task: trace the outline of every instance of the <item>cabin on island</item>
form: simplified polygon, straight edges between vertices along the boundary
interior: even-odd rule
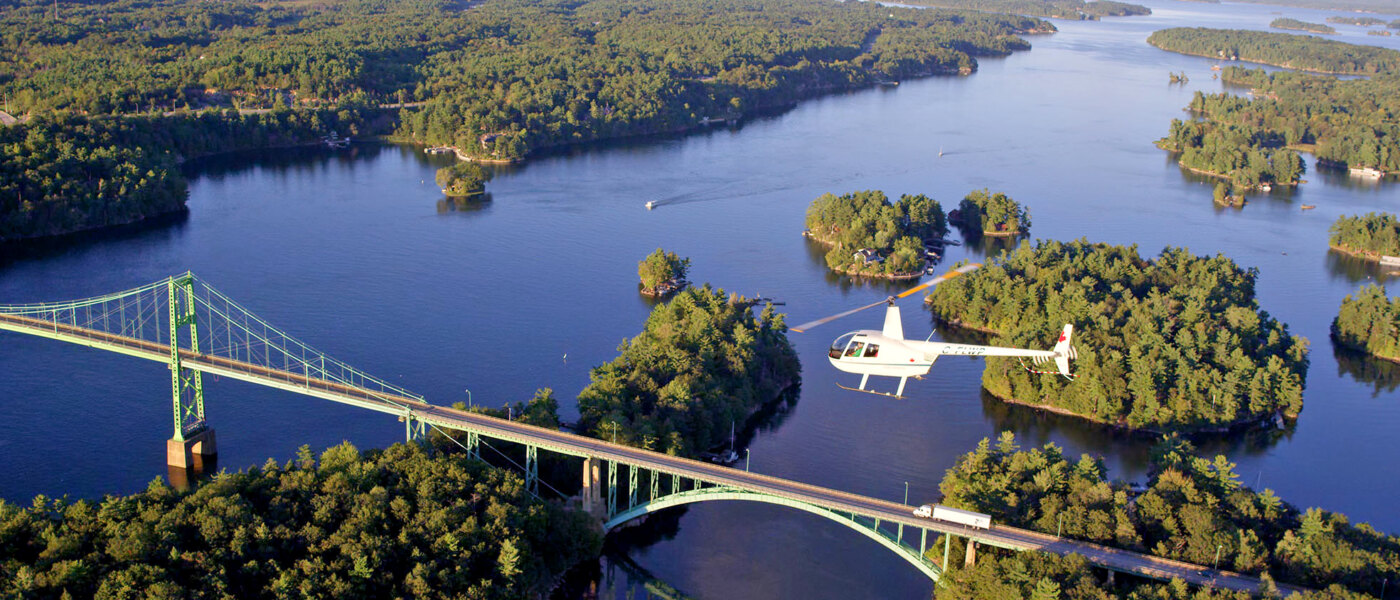
[[[869,263],[881,263],[883,259],[874,249],[867,248],[856,251],[853,255],[853,259],[860,262]]]
[[[1384,173],[1377,168],[1369,167],[1351,167],[1349,170],[1349,174],[1356,177],[1379,179]]]

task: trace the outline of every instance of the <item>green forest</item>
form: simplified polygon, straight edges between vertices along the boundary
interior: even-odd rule
[[[1195,27],[1158,30],[1149,36],[1148,43],[1163,50],[1205,57],[1253,62],[1288,68],[1339,74],[1377,74],[1400,73],[1400,51],[1372,46],[1351,44],[1312,36],[1242,30],[1216,29]]]
[[[128,222],[182,206],[183,182],[169,161],[222,151],[316,141],[332,129],[355,136],[394,133],[395,139],[455,147],[479,159],[514,160],[545,147],[698,127],[706,117],[738,117],[820,94],[866,86],[887,79],[975,71],[977,56],[1001,56],[1031,47],[1019,34],[1055,30],[1048,22],[1026,17],[798,0],[682,0],[644,7],[627,0],[594,0],[586,2],[495,0],[466,4],[445,0],[351,0],[340,3],[222,3],[194,5],[174,0],[59,5],[57,18],[47,0],[20,0],[0,12],[0,89],[12,111],[30,121],[0,134],[5,166],[0,172],[0,223],[3,239],[34,237]],[[181,144],[187,132],[204,144]],[[112,202],[113,190],[124,190],[122,201]]]
[[[484,192],[486,182],[489,178],[489,174],[480,165],[466,161],[460,161],[449,166],[441,168],[436,173],[435,182],[442,188],[444,195],[451,197],[463,197],[476,195]]]
[[[1365,215],[1339,217],[1329,229],[1329,246],[1334,249],[1377,262],[1383,256],[1400,256],[1400,220],[1390,213],[1369,213]]]
[[[1216,430],[1241,424],[1296,418],[1302,407],[1309,344],[1259,308],[1255,295],[1256,270],[1242,268],[1224,256],[1198,257],[1183,248],[1167,248],[1152,261],[1140,257],[1137,248],[1075,241],[1026,243],[976,272],[939,284],[927,298],[935,317],[951,324],[992,333],[995,345],[1048,349],[1065,323],[1075,325],[1078,358],[1072,365],[1074,380],[1032,373],[1027,365],[1010,358],[987,358],[982,386],[996,397],[1132,429],[1167,430]]]
[[[1224,93],[1206,94],[1197,91],[1187,108],[1204,121],[1174,119],[1167,136],[1157,142],[1160,148],[1180,153],[1183,166],[1227,177],[1238,187],[1295,182],[1305,167],[1295,150],[1312,151],[1321,165],[1333,167],[1373,167],[1385,171],[1400,171],[1400,125],[1392,116],[1400,113],[1400,76],[1387,75],[1363,79],[1340,80],[1331,76],[1228,67],[1222,72],[1221,80],[1228,85],[1253,88],[1253,98]]]
[[[1374,17],[1342,16],[1331,16],[1326,19],[1327,22],[1332,23],[1359,26],[1367,27],[1388,24],[1385,20]]]
[[[1365,523],[1354,524],[1344,515],[1317,508],[1297,509],[1268,490],[1256,491],[1242,485],[1227,457],[1200,458],[1191,443],[1174,436],[1164,438],[1150,453],[1149,476],[1145,490],[1137,494],[1126,482],[1110,480],[1102,460],[1082,454],[1075,462],[1053,443],[1027,451],[1019,448],[1012,433],[1005,431],[994,445],[987,438],[950,468],[939,486],[946,505],[991,514],[997,522],[1210,566],[1218,553],[1220,568],[1327,591],[1312,597],[1343,598],[1358,594],[1379,595],[1384,582],[1400,579],[1400,537],[1384,535]],[[1032,559],[994,558],[978,568],[953,574],[953,598],[990,598],[990,591],[1019,586],[1031,596],[1044,577],[1070,588],[1096,586],[1081,576],[1055,577],[1083,564],[1082,559],[1045,557],[1032,555]],[[1187,598],[1182,585],[1174,583],[1142,585],[1131,598]],[[1231,594],[1214,591],[1204,598],[1234,598]]]
[[[959,205],[954,223],[966,232],[978,235],[1009,236],[1028,234],[1031,224],[1029,211],[1004,193],[998,192],[994,194],[987,189],[973,191],[963,198]]]
[[[799,381],[800,363],[786,336],[785,320],[769,304],[755,318],[750,303],[707,285],[678,292],[671,300],[654,308],[641,333],[619,345],[619,357],[590,371],[590,384],[579,393],[579,431],[593,437],[680,456],[691,456],[716,446],[728,437],[732,423],[743,423],[760,405],[775,400],[779,394]]]
[[[1233,188],[1248,189],[1261,188],[1265,186],[1298,184],[1306,166],[1298,152],[1284,147],[1284,136],[1276,132],[1248,125],[1207,121],[1173,119],[1167,136],[1155,142],[1159,148],[1179,154],[1178,163],[1189,170],[1228,179]]]
[[[811,239],[831,247],[825,256],[826,265],[835,272],[877,276],[905,276],[922,274],[926,265],[925,242],[939,240],[948,233],[947,218],[940,204],[924,194],[902,195],[897,202],[893,202],[880,190],[849,192],[840,196],[828,193],[818,197],[808,207],[805,220],[806,233]],[[870,255],[861,255],[861,251],[872,251]]]
[[[907,4],[953,9],[960,9],[999,13],[1024,15],[1036,17],[1075,20],[1097,20],[1102,17],[1119,16],[1139,16],[1151,14],[1151,10],[1145,6],[1111,0],[1086,1],[1082,0],[912,0]]]
[[[68,115],[38,116],[26,123],[0,129],[0,242],[71,232],[138,221],[151,216],[184,209],[188,185],[178,165],[186,160],[221,152],[314,143],[330,129],[357,134],[370,131],[374,110],[348,103],[340,109],[292,111],[284,108],[257,114],[207,112],[169,117],[141,116],[122,118],[99,118]]]
[[[682,258],[675,253],[665,251],[660,247],[638,263],[638,272],[643,293],[650,295],[660,295],[679,289],[685,280],[690,266],[690,258]]]
[[[601,552],[602,539],[585,515],[531,497],[519,476],[441,449],[433,453],[415,443],[362,452],[347,443],[326,450],[318,458],[305,446],[285,465],[274,461],[236,473],[219,473],[190,492],[177,492],[156,478],[143,493],[92,501],[37,497],[28,508],[0,502],[0,595],[9,598],[429,598],[538,598],[546,594],[566,569]]]
[[[1348,295],[1343,299],[1338,314],[1331,326],[1331,335],[1336,342],[1344,347],[1396,362],[1400,362],[1400,299],[1393,300],[1388,298],[1384,287],[1374,284],[1365,285],[1354,295]]]
[[[1323,24],[1306,22],[1290,18],[1285,18],[1281,17],[1273,20],[1270,24],[1271,28],[1290,30],[1296,30],[1320,34],[1335,34],[1337,29]]]

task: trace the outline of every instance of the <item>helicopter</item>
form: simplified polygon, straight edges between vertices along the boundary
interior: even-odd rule
[[[1037,373],[1058,374],[1068,379],[1074,379],[1069,370],[1069,360],[1076,358],[1077,353],[1071,343],[1073,325],[1066,324],[1052,350],[1036,350],[904,339],[900,308],[895,305],[896,301],[942,282],[978,269],[982,265],[973,263],[955,269],[903,292],[874,303],[790,328],[794,332],[802,333],[821,325],[883,304],[887,306],[882,330],[859,330],[844,334],[835,339],[828,350],[829,361],[840,371],[862,375],[859,387],[855,388],[837,384],[843,389],[902,399],[907,380],[911,377],[918,379],[927,374],[938,357],[946,355],[978,357],[1001,356],[1030,358],[1036,365],[1053,361],[1056,371],[1031,371]],[[894,395],[865,388],[871,375],[879,377],[899,377],[898,387]]]

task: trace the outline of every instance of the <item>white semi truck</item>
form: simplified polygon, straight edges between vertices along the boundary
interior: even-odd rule
[[[935,504],[924,504],[913,511],[914,516],[956,523],[969,527],[979,529],[989,529],[991,525],[991,519],[990,515],[953,508]]]

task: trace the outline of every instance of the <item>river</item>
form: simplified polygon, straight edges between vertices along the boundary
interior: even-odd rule
[[[1278,14],[1318,23],[1331,13],[1262,6],[1158,1],[1151,17],[1056,23],[1061,33],[1031,37],[1034,50],[982,61],[973,76],[931,78],[804,102],[790,111],[696,134],[578,148],[502,169],[488,185],[490,200],[459,206],[444,202],[432,179],[443,160],[412,148],[362,144],[345,151],[297,150],[219,158],[194,166],[188,218],[0,261],[0,303],[51,301],[111,293],[190,269],[273,324],[351,364],[444,403],[469,400],[494,406],[528,399],[539,386],[557,390],[567,420],[590,367],[614,358],[619,341],[640,331],[650,305],[636,292],[636,262],[659,245],[693,259],[692,280],[779,299],[793,324],[877,300],[897,288],[833,278],[800,233],[807,204],[820,193],[866,189],[929,194],[950,208],[972,188],[1002,190],[1030,207],[1034,237],[1136,244],[1149,256],[1172,244],[1258,268],[1261,307],[1313,342],[1305,406],[1295,428],[1204,442],[1206,451],[1227,453],[1247,484],[1272,488],[1289,503],[1337,510],[1389,532],[1400,531],[1400,480],[1382,474],[1400,469],[1399,367],[1336,354],[1326,332],[1342,298],[1380,273],[1327,253],[1327,229],[1338,215],[1396,209],[1400,196],[1394,179],[1373,185],[1310,168],[1301,189],[1254,196],[1242,211],[1213,206],[1210,182],[1186,175],[1152,141],[1163,135],[1196,90],[1219,91],[1208,60],[1159,51],[1143,42],[1154,29],[1191,24],[1264,29]],[[945,358],[900,401],[839,390],[856,379],[830,369],[823,352],[842,331],[878,325],[874,311],[810,333],[790,335],[805,365],[800,396],[750,442],[752,470],[875,496],[917,503],[934,499],[943,472],[982,438],[1013,430],[1025,446],[1054,441],[1069,452],[1102,454],[1113,478],[1142,479],[1149,441],[987,400],[979,391],[980,360]],[[37,338],[0,334],[0,498],[25,505],[36,494],[88,497],[137,491],[164,472],[164,440],[170,436],[169,373],[163,366]],[[926,598],[933,588],[915,570],[871,541],[823,519],[767,505],[716,503],[691,506],[661,540],[623,548],[635,563],[687,594],[703,598]],[[365,449],[401,441],[403,428],[384,415],[211,377],[206,380],[209,418],[219,434],[220,466],[233,470],[348,440]],[[924,338],[934,327],[913,301],[904,304],[907,336]],[[1398,46],[1395,38],[1368,37],[1360,27],[1338,26],[1347,41]],[[634,580],[620,573],[601,584],[620,599]],[[983,254],[965,246],[950,249],[949,261]],[[1186,85],[1168,84],[1169,71],[1188,74]]]

